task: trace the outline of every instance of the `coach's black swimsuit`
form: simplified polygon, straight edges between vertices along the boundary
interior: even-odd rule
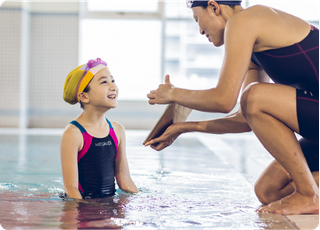
[[[299,140],[301,146],[308,163],[311,171],[319,171],[319,30],[313,26],[311,26],[311,30],[307,37],[300,42],[283,48],[268,50],[261,52],[254,52],[251,60],[256,64],[263,68],[264,70],[275,83],[286,85],[296,88],[296,92],[297,114],[300,132],[300,134],[303,138]]]

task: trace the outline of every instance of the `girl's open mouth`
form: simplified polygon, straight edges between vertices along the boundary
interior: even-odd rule
[[[114,94],[110,95],[109,94],[108,98],[113,99],[117,98],[116,97],[116,95]]]

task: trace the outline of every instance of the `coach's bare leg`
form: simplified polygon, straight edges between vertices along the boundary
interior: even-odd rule
[[[296,111],[296,89],[288,86],[277,84],[258,83],[248,86],[241,99],[241,107],[243,114],[253,131],[260,141],[269,152],[284,168],[290,175],[296,187],[295,191],[291,194],[260,209],[261,212],[271,212],[289,214],[312,213],[319,213],[319,189],[310,171],[298,141],[293,131],[299,133],[299,129]]]
[[[274,159],[266,169],[265,169],[256,182],[254,187],[256,195],[260,202],[266,205],[270,203],[281,199],[293,193],[296,187],[291,177],[287,171]],[[319,171],[314,171],[316,172],[311,172],[315,181],[319,188]]]

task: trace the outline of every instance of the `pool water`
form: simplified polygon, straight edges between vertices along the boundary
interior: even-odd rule
[[[5,229],[180,229],[267,229],[273,224],[255,211],[261,205],[256,198],[252,186],[243,177],[206,147],[196,138],[189,137],[180,137],[171,147],[159,152],[145,147],[141,144],[147,133],[143,132],[127,132],[127,154],[132,177],[140,192],[135,195],[124,193],[118,187],[115,196],[100,199],[84,200],[78,201],[70,199],[62,200],[58,195],[63,189],[59,149],[60,135],[0,135],[0,149],[1,153],[0,170],[0,225]]]

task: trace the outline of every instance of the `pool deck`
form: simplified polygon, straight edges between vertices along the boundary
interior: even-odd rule
[[[268,152],[264,149],[262,145],[257,149],[254,149],[245,153],[246,149],[250,147],[247,142],[251,142],[256,143],[255,147],[259,146],[257,138],[251,133],[245,134],[235,134],[231,135],[229,134],[220,136],[216,134],[213,139],[210,135],[204,134],[196,134],[201,142],[221,158],[233,166],[236,170],[238,172],[248,180],[253,187],[255,181],[258,177],[269,164],[273,159]],[[306,230],[309,229],[318,229],[319,223],[319,215],[285,215],[286,219],[284,220],[294,225],[298,229]]]
[[[214,135],[198,133],[191,133],[185,134],[178,138],[173,146],[170,146],[160,153],[142,145],[142,141],[147,135],[149,131],[141,130],[127,130],[127,153],[132,175],[139,174],[139,168],[144,167],[154,170],[156,164],[173,173],[188,172],[192,172],[212,174],[223,174],[227,172],[234,178],[238,178],[244,185],[250,193],[249,196],[253,197],[253,187],[255,182],[258,177],[266,167],[273,159],[267,151],[262,146],[257,139],[252,133],[240,134],[236,134]],[[264,229],[317,229],[319,224],[319,215],[292,215],[270,214],[259,214],[260,221],[264,223]],[[0,134],[12,135],[24,133],[30,135],[61,135],[63,130],[46,130],[36,129],[26,130],[22,132],[18,129],[0,129]],[[206,161],[206,159],[194,157],[193,152],[196,148],[209,150],[209,154],[212,154],[211,162]],[[139,161],[139,157],[149,158],[148,165],[143,165]],[[179,146],[183,146],[184,150],[190,148],[191,151],[185,154],[177,151]],[[255,197],[252,200],[253,206],[259,207],[259,203]],[[135,151],[135,158],[129,156]],[[219,167],[224,170],[215,170],[215,167]],[[193,144],[194,139],[198,144]],[[145,163],[147,161],[140,161]]]
[[[237,134],[214,135],[198,133],[188,133],[182,135],[177,139],[187,139],[196,138],[225,164],[231,166],[229,167],[235,170],[232,172],[238,174],[242,177],[252,186],[252,191],[255,182],[258,177],[273,159],[256,138],[253,133]],[[259,217],[266,220],[266,223],[270,222],[271,224],[265,229],[298,229],[305,230],[318,229],[319,221],[319,215],[292,215],[270,214],[264,214]],[[149,132],[143,131],[137,131],[129,130],[127,133],[127,139],[130,139],[130,136],[145,136]],[[130,149],[130,146],[126,147]]]

